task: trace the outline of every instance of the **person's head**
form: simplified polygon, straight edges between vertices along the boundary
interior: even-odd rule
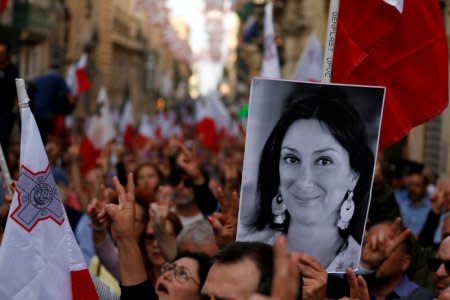
[[[350,232],[357,241],[361,241],[365,213],[368,199],[367,194],[371,181],[374,158],[368,144],[364,125],[355,109],[341,99],[325,96],[312,96],[300,101],[294,101],[287,107],[272,131],[263,149],[260,161],[257,186],[260,206],[255,224],[257,229],[261,230],[273,221],[272,204],[273,198],[280,195],[286,206],[289,217],[283,225],[285,231],[291,218],[307,226],[336,226],[340,209],[347,194],[352,191],[355,208],[354,214],[347,229],[340,232],[345,238]]]
[[[387,282],[400,278],[405,274],[409,267],[411,262],[411,258],[412,242],[409,237],[404,241],[389,255],[385,261],[381,264],[376,273],[376,279],[380,282]],[[376,236],[388,236],[391,230],[392,222],[383,222],[374,225],[370,227],[366,234],[365,238],[369,240]]]
[[[409,174],[407,181],[407,188],[409,197],[413,202],[417,202],[421,200],[425,197],[427,184],[426,177],[421,173],[414,173],[410,175]]]
[[[175,200],[175,205],[180,207],[189,206],[193,204],[194,202],[194,194],[192,186],[190,180],[185,177],[182,177],[180,181],[176,184],[174,193],[175,195],[174,202]]]
[[[204,253],[211,257],[217,253],[219,249],[216,243],[214,232],[210,224],[205,220],[200,220],[193,223],[181,231],[177,238],[177,247],[179,252],[191,252]]]
[[[146,227],[144,237],[144,244],[146,255],[148,259],[151,263],[152,267],[158,268],[166,261],[162,254],[156,239],[155,230],[153,223],[149,221]],[[165,226],[165,232],[174,238],[178,235],[182,228],[181,223],[176,215],[172,213],[169,213]]]
[[[207,255],[199,253],[181,253],[173,262],[163,264],[161,268],[161,274],[157,280],[155,285],[155,289],[159,300],[177,300],[181,299],[192,300],[196,300],[201,299],[200,293],[211,265],[211,260]]]
[[[439,295],[441,291],[449,287],[450,287],[450,237],[448,237],[442,241],[440,245],[436,254],[435,258],[429,259],[428,265],[430,270],[432,273],[432,278],[433,282],[437,295]]]
[[[9,63],[10,59],[11,46],[9,42],[5,40],[0,40],[0,68],[2,68],[6,66]]]
[[[155,194],[159,185],[162,177],[160,172],[157,166],[149,162],[145,162],[138,165],[134,173],[134,180],[137,189],[148,190]]]
[[[213,264],[209,272],[202,290],[203,295],[208,296],[212,299],[246,299],[254,293],[259,293],[265,295],[270,295],[273,270],[273,251],[271,246],[257,242],[236,242],[225,247],[217,254],[213,260]]]
[[[147,162],[142,164],[138,165],[134,173],[134,181],[136,185],[135,191],[136,195],[136,201],[142,203],[145,208],[148,208],[149,204],[156,201],[156,194],[157,190],[162,178],[162,176],[157,166]]]

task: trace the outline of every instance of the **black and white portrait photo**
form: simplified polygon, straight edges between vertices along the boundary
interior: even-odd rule
[[[379,136],[385,89],[381,87],[315,83],[261,79],[254,79],[252,83],[241,193],[237,240],[272,243],[279,234],[286,234],[288,250],[306,253],[318,259],[328,272],[345,272],[346,268],[358,269],[364,229],[369,203]]]

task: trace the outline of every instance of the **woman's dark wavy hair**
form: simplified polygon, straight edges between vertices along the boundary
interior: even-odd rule
[[[360,244],[363,231],[363,225],[366,215],[368,199],[368,193],[371,182],[374,157],[368,145],[366,130],[358,112],[346,102],[344,95],[334,96],[325,94],[306,97],[302,100],[294,100],[287,106],[265,144],[261,156],[258,174],[257,195],[259,202],[259,208],[254,223],[257,230],[262,230],[268,225],[274,228],[271,204],[274,196],[278,193],[280,181],[279,166],[281,147],[286,132],[295,121],[302,119],[316,119],[327,126],[332,135],[349,154],[350,165],[353,170],[359,173],[359,180],[354,190],[355,212],[348,228],[339,232],[346,239],[350,233]],[[280,229],[286,233],[291,219],[288,212],[286,220]]]

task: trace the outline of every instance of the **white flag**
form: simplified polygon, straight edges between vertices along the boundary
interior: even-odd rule
[[[22,126],[20,157],[21,167],[16,191],[13,198],[0,251],[0,299],[17,300],[39,300],[43,299],[56,300],[92,300],[98,298],[84,259],[74,237],[54,180],[46,153],[34,118],[28,105],[29,101],[23,79],[16,79]]]
[[[116,135],[116,131],[114,126],[113,117],[109,105],[109,103],[105,88],[101,87],[98,95],[96,104],[95,113],[91,118],[89,125],[87,129],[87,136],[95,149],[101,150],[109,142],[114,139]]]
[[[321,81],[323,62],[323,52],[317,33],[313,32],[309,39],[308,43],[298,61],[295,73],[293,77],[294,80],[305,81],[319,82]]]
[[[277,50],[275,42],[275,38],[273,20],[272,13],[273,15],[273,8],[272,4],[269,0],[265,6],[264,31],[264,54],[262,66],[262,77],[271,78],[280,78],[280,68]]]

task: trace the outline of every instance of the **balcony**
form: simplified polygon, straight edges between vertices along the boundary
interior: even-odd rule
[[[21,40],[29,40],[30,42],[37,41],[44,39],[48,34],[51,21],[51,5],[49,0],[17,0],[14,2],[13,19],[13,27],[22,31]]]

